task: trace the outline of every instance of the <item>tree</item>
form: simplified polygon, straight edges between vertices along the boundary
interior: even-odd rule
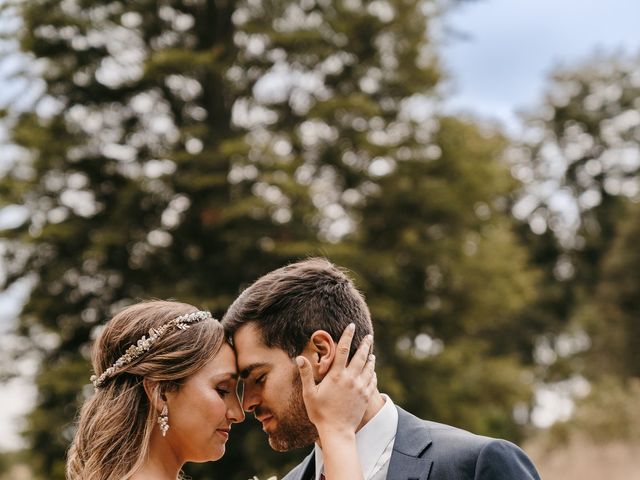
[[[617,228],[625,214],[627,201],[640,195],[640,114],[638,70],[640,63],[638,56],[612,55],[596,55],[580,65],[559,69],[552,75],[543,101],[526,119],[525,135],[518,148],[511,149],[514,176],[525,185],[521,197],[514,207],[514,214],[529,224],[520,234],[530,246],[535,263],[546,275],[545,288],[533,313],[548,325],[544,342],[555,352],[547,373],[549,379],[556,381],[571,375],[581,365],[572,363],[589,346],[589,342],[579,339],[586,327],[577,317],[584,318],[580,311],[591,301],[601,285],[605,258],[615,242]],[[567,336],[574,336],[573,346],[567,350]],[[607,347],[613,356],[617,350]]]
[[[632,378],[640,379],[640,353],[638,347],[640,343],[640,299],[638,293],[640,286],[640,255],[636,247],[636,243],[640,230],[640,209],[636,203],[628,207],[628,212],[619,223],[618,232],[611,247],[604,257],[601,272],[596,285],[595,295],[583,307],[577,315],[578,319],[585,327],[590,334],[592,345],[588,373],[590,377],[596,379],[608,376],[615,376],[625,381]]]
[[[511,409],[529,396],[521,348],[511,345],[509,333],[519,332],[516,313],[529,301],[533,282],[523,250],[516,244],[504,205],[513,185],[499,160],[504,142],[471,125],[449,119],[435,120],[434,91],[440,71],[428,34],[435,3],[414,0],[274,1],[175,0],[126,2],[121,0],[18,0],[12,8],[23,21],[18,33],[22,49],[41,70],[44,91],[34,108],[12,116],[11,139],[17,153],[12,171],[0,183],[5,205],[22,205],[27,213],[22,224],[2,232],[5,240],[6,287],[30,274],[36,280],[20,319],[19,331],[40,354],[37,405],[29,417],[30,463],[45,478],[62,478],[64,452],[72,433],[72,421],[79,399],[89,394],[87,354],[98,327],[118,309],[142,297],[178,298],[221,314],[244,284],[292,259],[320,252],[355,270],[369,296],[378,330],[385,388],[418,413],[441,421],[454,419],[483,433],[517,435]],[[254,473],[282,473],[301,453],[282,456],[269,451],[262,433],[246,422],[217,467],[192,468],[199,478],[243,479]],[[433,360],[431,344],[445,348]],[[473,405],[487,402],[487,414]],[[420,391],[412,394],[418,377]]]
[[[573,361],[574,369],[591,382],[590,394],[577,400],[573,418],[567,424],[554,426],[551,431],[557,439],[568,440],[575,436],[587,436],[596,442],[611,441],[637,442],[640,426],[640,411],[637,400],[640,389],[640,360],[638,350],[640,331],[638,290],[640,286],[640,256],[637,251],[636,244],[640,228],[640,204],[628,202],[616,228],[610,247],[603,256],[593,295],[576,306],[572,321],[586,331],[590,339],[590,349]]]
[[[636,102],[640,87],[637,76],[638,58],[619,56],[607,57],[596,56],[581,66],[558,71],[552,76],[545,99],[537,110],[527,118],[529,130],[519,152],[514,151],[515,158],[521,161],[514,170],[517,178],[530,186],[517,210],[520,216],[528,218],[537,234],[548,228],[555,233],[565,248],[579,252],[584,266],[575,265],[576,274],[586,282],[604,252],[613,232],[626,198],[637,196],[640,190],[637,173],[640,166],[637,128],[640,123],[640,105]]]
[[[285,198],[272,177],[290,167],[285,159],[271,163],[250,153],[249,131],[232,123],[234,102],[245,90],[226,75],[239,55],[234,44],[233,5],[213,2],[111,2],[38,1],[17,3],[23,24],[19,32],[21,47],[46,68],[40,73],[46,87],[34,110],[16,116],[10,138],[21,154],[1,184],[3,202],[22,206],[30,213],[18,227],[5,231],[6,287],[28,274],[37,279],[20,318],[19,331],[40,353],[37,406],[30,415],[27,436],[31,444],[33,469],[49,478],[62,478],[65,452],[72,433],[72,422],[79,400],[87,393],[88,347],[97,327],[123,306],[143,297],[174,297],[207,308],[219,317],[235,296],[240,285],[293,258],[286,250],[272,247],[296,241],[299,249],[313,251],[318,241],[306,215],[314,211],[301,184]],[[234,478],[222,468],[223,478]],[[247,473],[235,471],[243,479]]]
[[[439,117],[430,144],[430,156],[425,156],[420,148],[408,158],[393,163],[393,171],[377,181],[378,189],[363,208],[362,223],[353,240],[354,252],[346,254],[344,262],[360,274],[378,329],[376,340],[382,384],[401,403],[417,414],[487,434],[517,439],[524,433],[513,417],[514,410],[531,403],[531,352],[535,336],[527,324],[521,323],[519,315],[536,297],[537,275],[528,265],[528,255],[517,239],[507,208],[516,185],[501,159],[507,141],[497,133],[480,129],[476,124]]]

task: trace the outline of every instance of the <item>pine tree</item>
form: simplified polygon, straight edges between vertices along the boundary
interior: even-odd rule
[[[638,126],[640,122],[640,83],[638,79],[639,57],[618,55],[605,56],[599,55],[592,58],[580,65],[559,70],[552,75],[542,104],[527,118],[528,130],[520,152],[514,151],[515,175],[529,186],[516,212],[527,219],[536,233],[540,234],[547,229],[552,231],[560,243],[560,255],[556,277],[562,280],[575,275],[576,281],[586,288],[585,295],[591,295],[601,259],[609,247],[627,198],[639,197],[638,173],[640,167]]]
[[[72,435],[72,422],[78,403],[87,393],[88,347],[97,327],[125,305],[144,297],[176,298],[208,309],[219,317],[234,298],[242,284],[294,258],[282,246],[294,241],[300,249],[313,252],[318,242],[305,216],[314,211],[301,184],[286,197],[278,183],[278,174],[289,169],[287,160],[270,160],[251,149],[253,132],[232,122],[234,105],[247,89],[228,76],[239,56],[232,17],[236,5],[210,1],[186,2],[122,2],[38,1],[20,3],[22,48],[43,65],[44,92],[34,110],[18,117],[11,131],[12,142],[25,152],[1,183],[5,203],[23,205],[31,214],[20,227],[3,232],[6,242],[7,286],[27,274],[38,278],[20,318],[19,332],[39,349],[38,401],[30,417],[27,435],[32,447],[34,469],[49,478],[63,478],[64,453]],[[236,477],[245,478],[247,473],[235,471]],[[221,478],[233,478],[222,469]]]
[[[529,300],[535,277],[527,270],[525,254],[515,242],[505,204],[513,185],[499,159],[505,142],[467,123],[435,118],[439,67],[429,33],[436,2],[411,0],[345,0],[257,1],[193,0],[135,1],[38,0],[18,3],[21,47],[41,69],[44,92],[35,109],[15,117],[10,139],[22,155],[0,186],[5,203],[24,205],[30,214],[21,226],[4,231],[8,285],[30,274],[36,282],[20,319],[20,333],[39,349],[38,402],[28,419],[33,467],[47,478],[63,478],[64,452],[71,436],[73,415],[82,396],[89,394],[87,354],[96,329],[121,307],[143,297],[177,298],[221,314],[244,284],[292,259],[319,253],[353,269],[371,305],[378,334],[382,387],[418,414],[495,434],[518,436],[511,409],[531,394],[522,380],[524,350],[509,343],[516,335],[521,345],[528,345],[516,315]],[[249,421],[238,427],[222,462],[189,470],[200,479],[244,479],[254,473],[282,475],[303,453],[284,455],[271,453],[262,433]]]
[[[508,210],[509,200],[516,186],[502,160],[506,139],[471,123],[445,117],[437,119],[427,153],[419,147],[410,157],[393,163],[393,171],[377,181],[378,190],[362,210],[363,223],[352,242],[354,251],[345,254],[345,261],[359,273],[377,326],[377,343],[381,383],[400,403],[422,417],[452,424],[486,434],[518,439],[523,433],[513,416],[514,410],[521,407],[525,413],[531,401],[530,368],[534,338],[541,332],[522,322],[522,312],[536,297],[538,275],[528,266],[528,253],[518,241]]]
[[[548,381],[562,380],[584,369],[581,361],[590,342],[600,343],[596,337],[588,341],[584,333],[593,327],[583,324],[590,306],[605,286],[607,256],[615,243],[619,224],[624,221],[627,201],[640,199],[640,127],[639,76],[640,56],[612,55],[597,55],[578,65],[560,69],[551,76],[543,101],[527,118],[527,130],[519,149],[513,149],[514,175],[524,183],[524,192],[513,211],[530,225],[523,234],[532,251],[533,259],[545,276],[544,287],[537,305],[527,314],[530,319],[534,314],[546,327],[545,343],[554,351],[552,365],[546,365]],[[562,342],[571,336],[576,347],[562,353]],[[601,345],[602,350],[616,355],[619,350]],[[621,330],[614,335],[628,335]],[[594,363],[604,364],[601,358]]]
[[[637,292],[640,287],[640,256],[636,244],[640,228],[639,216],[640,210],[639,205],[630,203],[620,221],[611,247],[604,257],[601,272],[596,285],[595,295],[588,301],[584,303],[577,316],[590,334],[592,346],[589,356],[588,368],[586,373],[589,378],[598,379],[609,377],[617,377],[624,382],[633,378],[640,379],[640,319],[637,315],[640,311],[640,297]]]

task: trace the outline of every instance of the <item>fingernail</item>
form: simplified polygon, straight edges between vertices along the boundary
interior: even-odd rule
[[[299,368],[304,366],[304,361],[302,357],[296,357],[296,362]]]
[[[347,327],[347,329],[351,331],[355,330],[355,325],[354,323],[350,323]]]
[[[368,334],[365,338],[368,342],[372,343],[373,341],[373,336],[370,334]]]
[[[370,354],[369,356],[369,360],[373,362],[374,360],[375,362],[375,358],[376,358],[374,354]]]

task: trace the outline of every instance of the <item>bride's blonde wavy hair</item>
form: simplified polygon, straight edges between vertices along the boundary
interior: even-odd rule
[[[143,378],[158,382],[157,394],[179,389],[186,379],[195,373],[217,354],[224,341],[223,329],[219,321],[209,318],[193,324],[185,330],[173,329],[160,336],[154,343],[152,348],[108,378],[83,405],[80,411],[75,436],[67,456],[66,475],[68,480],[127,480],[139,469],[147,457],[151,433],[157,422],[158,413],[149,400],[143,385]],[[92,363],[95,374],[100,375],[153,327],[158,327],[182,315],[198,311],[196,307],[183,303],[168,301],[147,301],[130,306],[113,317],[107,324],[97,339],[92,352]]]

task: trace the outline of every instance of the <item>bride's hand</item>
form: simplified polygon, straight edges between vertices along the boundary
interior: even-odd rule
[[[374,368],[375,357],[369,353],[372,345],[372,336],[367,335],[349,363],[348,359],[350,348],[354,334],[355,326],[351,323],[343,333],[337,345],[336,356],[327,374],[319,384],[315,383],[311,366],[308,360],[302,356],[296,358],[301,377],[303,390],[303,398],[309,418],[314,424],[322,436],[323,432],[354,434],[363,417],[370,398],[377,387],[377,379]]]

